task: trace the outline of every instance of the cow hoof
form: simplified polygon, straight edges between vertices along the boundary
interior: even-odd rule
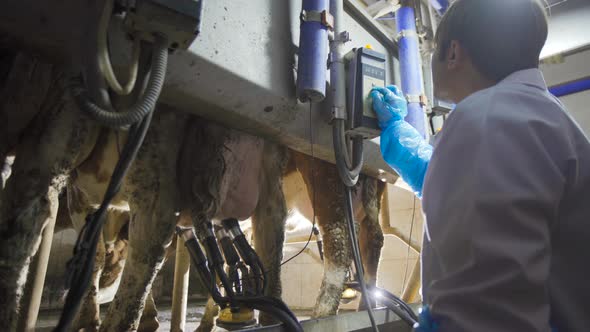
[[[137,331],[140,332],[153,332],[158,330],[159,328],[159,322],[157,318],[158,317],[149,317],[145,319],[141,319],[139,327]]]

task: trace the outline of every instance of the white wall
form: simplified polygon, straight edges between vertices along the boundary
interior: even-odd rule
[[[572,55],[566,56],[563,63],[555,64],[545,64],[541,66],[543,72],[546,80],[549,87],[586,77],[590,77],[590,49]],[[577,121],[588,136],[590,137],[590,90],[589,90],[560,98],[572,116]]]
[[[590,29],[590,1],[586,0],[567,0],[566,2],[552,7],[549,19],[549,34],[547,42],[541,54],[542,58],[566,51],[574,49],[584,45],[590,44],[590,34],[587,33]]]

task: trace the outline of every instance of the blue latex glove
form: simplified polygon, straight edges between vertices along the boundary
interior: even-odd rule
[[[422,197],[422,187],[428,164],[432,155],[432,147],[423,138],[418,131],[409,124],[404,119],[407,114],[407,103],[399,90],[396,86],[389,86],[386,88],[376,87],[371,91],[371,95],[373,102],[373,108],[377,114],[380,126],[382,130],[380,146],[382,155],[385,160],[402,178],[413,190],[418,197]]]
[[[371,92],[371,96],[373,101],[373,108],[377,115],[381,129],[384,130],[395,121],[402,120],[407,116],[408,112],[407,107],[407,103],[401,92],[397,86],[391,85],[386,88],[382,87],[374,87]]]
[[[414,326],[414,332],[437,332],[439,329],[438,323],[434,321],[430,313],[428,306],[424,306],[419,310],[418,322]]]
[[[419,310],[418,321],[413,327],[415,332],[439,332],[440,328],[439,324],[431,315],[429,307],[425,305]],[[557,332],[557,328],[552,328],[551,332]]]

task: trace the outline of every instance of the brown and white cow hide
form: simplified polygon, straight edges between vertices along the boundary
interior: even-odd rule
[[[287,149],[276,144],[190,116],[160,105],[155,112],[150,130],[128,174],[113,211],[124,204],[129,206],[128,239],[128,252],[118,291],[100,329],[104,331],[136,330],[154,279],[164,261],[180,211],[189,216],[198,233],[209,220],[231,217],[245,218],[252,216],[255,248],[267,270],[269,282],[268,295],[279,297],[281,292],[280,271],[287,205],[281,179],[286,173],[300,171],[307,187],[315,183],[316,195],[316,213],[324,241],[325,272],[314,315],[319,317],[336,313],[345,275],[351,259],[342,204],[342,187],[334,166],[294,152],[288,153]],[[0,323],[10,327],[15,320],[17,305],[30,259],[38,247],[41,231],[49,218],[56,218],[59,192],[66,186],[70,174],[75,174],[71,195],[83,193],[87,204],[69,205],[74,222],[79,228],[81,218],[100,198],[117,154],[112,133],[105,137],[97,126],[78,110],[67,93],[62,69],[21,54],[16,59],[0,101],[1,132],[0,151],[3,155],[16,148],[17,158],[0,203]],[[377,218],[382,187],[375,179],[364,178],[357,191],[357,206],[361,206],[360,237],[364,242],[367,277],[373,283],[383,238]],[[270,321],[268,317],[261,316],[263,322]],[[30,91],[26,97],[20,90]],[[94,291],[98,289],[95,278]]]

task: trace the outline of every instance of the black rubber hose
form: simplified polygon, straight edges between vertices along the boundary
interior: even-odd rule
[[[367,311],[374,331],[378,332],[379,330],[375,322],[371,304],[364,279],[364,273],[357,239],[355,230],[351,188],[347,186],[345,188],[345,194],[346,216],[351,245],[353,252],[353,256],[356,268],[356,276],[360,285],[362,298],[367,305]]]
[[[232,286],[227,275],[224,270],[224,262],[220,251],[217,245],[217,242],[215,238],[211,236],[208,236],[200,242],[204,242],[206,247],[209,258],[209,263],[219,278],[231,302],[235,295]]]
[[[103,109],[89,99],[80,79],[74,79],[72,83],[72,94],[81,110],[85,111],[91,117],[102,124],[111,127],[118,128],[125,127],[140,122],[155,106],[161,92],[165,78],[168,56],[168,41],[166,37],[160,35],[156,35],[152,55],[152,64],[151,71],[146,90],[141,96],[135,105],[128,110],[123,112],[115,112]]]
[[[296,321],[298,320],[296,316],[282,300],[278,298],[268,296],[264,298],[266,299],[264,300],[268,301],[274,306],[285,312],[290,316]]]
[[[363,164],[363,138],[360,136],[352,138],[352,160],[350,166],[346,157],[349,153],[347,147],[345,133],[345,124],[344,120],[334,120],[332,131],[333,133],[333,140],[336,164],[340,178],[347,187],[352,187],[357,183]]]
[[[265,289],[264,285],[259,284],[264,277],[263,274],[264,269],[260,265],[259,263],[252,254],[253,250],[250,247],[246,240],[244,235],[240,235],[234,238],[234,243],[238,251],[244,260],[245,264],[249,266],[253,275],[256,289],[256,293],[263,294]]]
[[[66,283],[69,290],[60,319],[57,326],[53,331],[66,331],[72,322],[87,289],[90,283],[95,261],[96,250],[100,235],[106,216],[107,209],[112,199],[120,189],[124,177],[136,155],[144,139],[150,124],[153,112],[149,112],[141,123],[132,127],[130,133],[129,138],[122,151],[121,158],[117,163],[100,207],[97,211],[87,216],[85,224],[77,240],[74,252],[74,257],[68,262],[67,271],[68,278]]]
[[[397,304],[406,311],[411,318],[417,321],[419,319],[418,318],[414,311],[410,308],[408,304],[396,296],[389,292],[385,290],[378,288],[374,288],[377,290],[382,294],[389,300]]]
[[[239,222],[234,218],[230,218],[222,221],[222,224],[228,233],[232,234],[235,247],[246,264],[250,267],[255,279],[256,291],[258,293],[265,293],[267,286],[267,280],[264,268],[258,256],[245,237],[239,226]],[[259,284],[262,279],[262,285]]]
[[[237,264],[233,264],[235,265],[229,265],[228,268],[228,277],[231,283],[235,293],[238,295],[242,294],[242,291],[241,282],[238,270]]]
[[[321,261],[323,262],[324,261],[323,244],[323,240],[319,231],[315,226],[313,226],[312,231],[316,237],[316,242]]]
[[[204,285],[208,290],[215,302],[220,304],[228,302],[228,299],[222,296],[216,288],[214,283],[215,278],[207,266],[207,260],[195,237],[190,239],[185,241],[185,246],[187,249],[191,258],[192,264],[197,271]]]
[[[409,305],[398,297],[384,289],[378,287],[374,287],[369,286],[368,289],[369,292],[376,292],[380,293],[382,297],[390,303],[392,303],[407,313],[407,314],[412,320],[417,321],[418,317]],[[360,283],[356,282],[354,283],[348,284],[348,286],[358,291],[361,291]],[[393,311],[397,313],[394,309]]]
[[[387,308],[393,312],[398,316],[405,322],[410,326],[413,327],[417,322],[417,320],[412,317],[411,316],[407,311],[402,308],[401,308],[399,304],[389,299],[385,298],[384,298],[380,300]]]
[[[243,262],[239,262],[237,265],[237,269],[240,271],[241,275],[240,284],[241,290],[244,295],[255,295],[255,281],[252,276],[251,277],[247,267]]]
[[[262,311],[269,314],[275,318],[283,323],[286,330],[290,332],[303,332],[303,329],[297,319],[292,317],[289,312],[275,306],[267,301],[264,298],[256,300],[254,299],[249,299],[243,303],[250,306],[255,309]]]
[[[229,236],[225,235],[219,239],[218,240],[221,246],[226,262],[229,266],[232,266],[238,263],[240,259],[238,254]]]

